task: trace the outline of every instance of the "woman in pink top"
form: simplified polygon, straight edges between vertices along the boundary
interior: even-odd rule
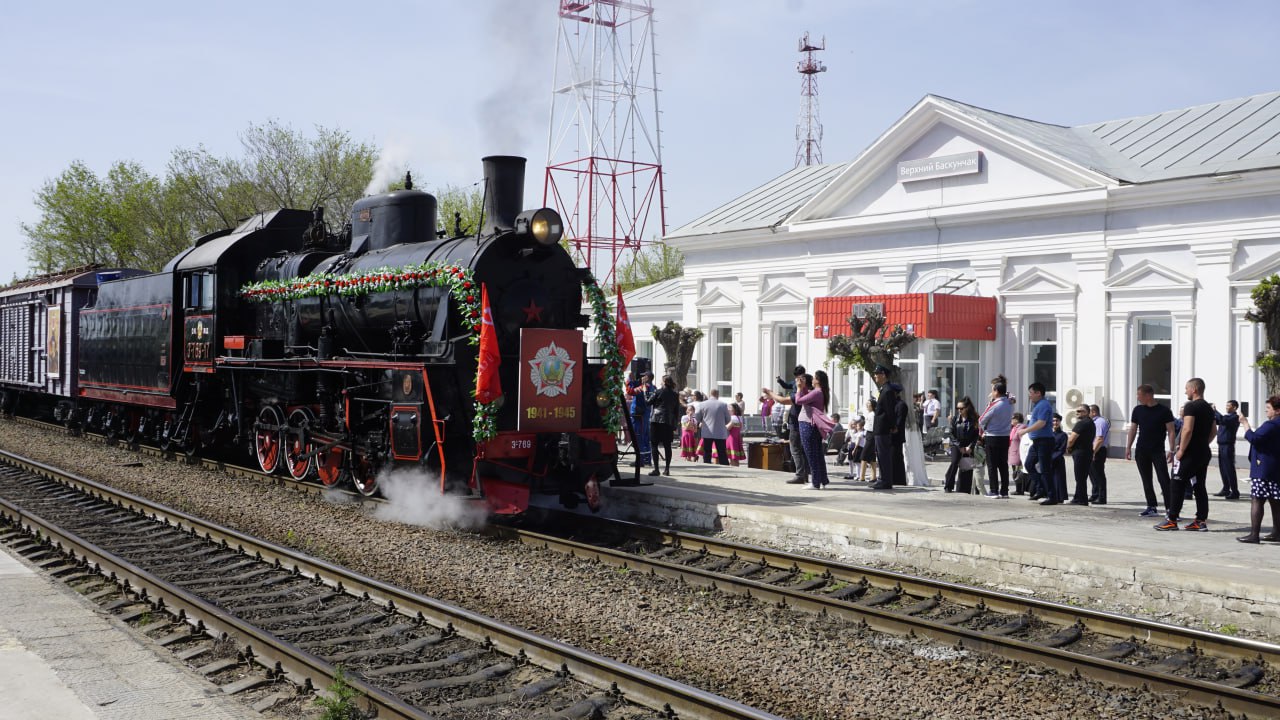
[[[1015,495],[1024,495],[1022,480],[1021,438],[1026,432],[1022,429],[1023,415],[1016,411],[1012,416],[1012,424],[1010,434],[1010,440],[1008,456],[1008,463],[1010,467],[1010,473],[1015,481]]]
[[[813,375],[796,376],[796,396],[794,402],[800,406],[798,427],[802,448],[810,465],[811,489],[823,489],[829,482],[823,448],[823,439],[818,427],[812,423],[811,409],[824,412],[827,405],[826,394],[821,388],[814,385]],[[761,391],[771,396],[776,401],[788,404],[792,401],[765,388]]]

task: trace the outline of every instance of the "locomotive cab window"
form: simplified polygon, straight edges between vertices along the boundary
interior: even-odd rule
[[[212,311],[214,301],[214,275],[210,273],[192,273],[184,279],[185,308],[190,309]]]

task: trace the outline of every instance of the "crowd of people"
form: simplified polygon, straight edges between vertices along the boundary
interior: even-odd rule
[[[630,424],[629,432],[637,463],[642,467],[652,466],[651,476],[670,475],[673,442],[679,439],[682,459],[736,466],[746,459],[745,446],[742,438],[743,416],[742,394],[738,392],[733,403],[723,402],[717,389],[710,390],[708,394],[687,389],[678,390],[671,375],[664,375],[660,384],[655,384],[653,373],[646,371],[626,384],[626,393]]]
[[[1235,466],[1235,444],[1241,428],[1249,445],[1251,531],[1240,542],[1280,541],[1280,395],[1270,397],[1265,404],[1266,422],[1254,430],[1234,399],[1226,402],[1223,413],[1204,399],[1205,381],[1193,377],[1183,386],[1186,400],[1177,414],[1156,399],[1154,387],[1140,384],[1129,419],[1123,457],[1136,463],[1146,502],[1141,517],[1164,517],[1154,528],[1159,531],[1206,531],[1209,513],[1208,473],[1216,441],[1221,489],[1214,495],[1231,500],[1241,498]],[[975,467],[985,466],[988,498],[1007,499],[1012,495],[1025,495],[1043,505],[1106,505],[1109,422],[1095,403],[1070,408],[1068,420],[1054,411],[1043,384],[1034,381],[1027,387],[1028,413],[1017,412],[1004,375],[992,379],[986,405],[980,412],[969,396],[958,398],[953,412],[948,413],[950,447],[944,492],[972,493]],[[670,474],[673,441],[679,439],[682,459],[737,466],[746,456],[742,435],[744,406],[741,392],[728,404],[715,391],[678,390],[670,375],[655,387],[651,372],[628,384],[634,443],[640,464],[654,466],[649,475]],[[906,483],[904,448],[911,406],[905,400],[902,385],[890,381],[889,369],[878,365],[872,372],[879,393],[866,404],[866,416],[852,418],[835,462],[850,466],[845,478],[866,481],[873,490],[889,491]],[[795,366],[791,381],[777,377],[782,392],[762,387],[759,399],[762,416],[783,410],[795,473],[785,481],[819,490],[829,485],[825,439],[839,426],[839,415],[827,416],[831,395],[827,374]],[[944,413],[935,390],[914,397],[922,432],[940,427]],[[1269,535],[1260,534],[1266,506],[1270,505],[1275,526]],[[1186,500],[1194,501],[1194,517],[1183,525],[1183,508]]]

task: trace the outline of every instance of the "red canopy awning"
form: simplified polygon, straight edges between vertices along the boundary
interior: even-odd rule
[[[996,336],[998,302],[994,297],[963,296],[940,293],[910,293],[906,294],[830,297],[815,299],[814,324],[814,338],[821,339],[850,333],[848,320],[857,306],[868,305],[877,306],[885,315],[888,325],[901,324],[918,337],[932,339],[978,340],[994,341]]]

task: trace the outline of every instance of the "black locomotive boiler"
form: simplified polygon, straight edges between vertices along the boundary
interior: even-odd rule
[[[158,273],[104,281],[62,323],[71,347],[75,392],[57,395],[0,381],[2,397],[50,407],[58,421],[135,441],[148,440],[193,455],[215,451],[248,454],[265,471],[336,485],[348,481],[363,494],[377,493],[380,473],[402,468],[442,491],[484,500],[493,513],[523,513],[535,494],[548,494],[571,506],[584,497],[594,503],[599,482],[615,475],[620,370],[609,347],[614,337],[611,314],[589,270],[577,267],[560,243],[561,220],[552,209],[522,210],[524,158],[485,157],[484,218],[477,232],[447,236],[437,231],[436,198],[412,187],[359,200],[343,233],[329,233],[322,213],[284,209],[251,218],[235,229],[202,237]],[[501,361],[495,371],[503,395],[493,402],[476,402],[480,336],[486,327]],[[588,357],[581,330],[595,323],[603,357]],[[584,292],[594,311],[583,315]],[[490,312],[486,317],[481,301],[487,293]]]

